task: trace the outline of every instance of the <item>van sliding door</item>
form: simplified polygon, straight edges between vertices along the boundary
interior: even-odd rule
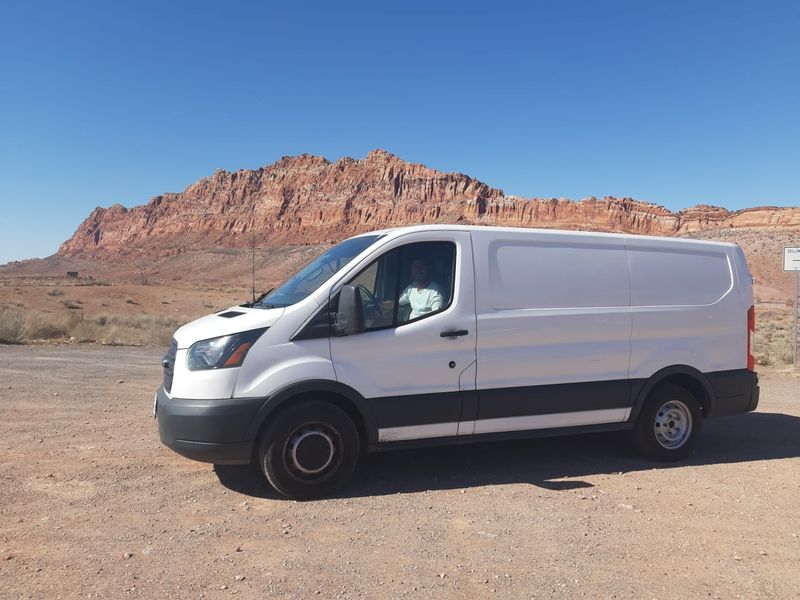
[[[483,433],[577,426],[625,421],[630,413],[630,386],[628,378],[631,330],[630,287],[623,238],[563,232],[507,232],[473,232],[476,266],[478,347],[477,376],[479,407],[474,433]]]

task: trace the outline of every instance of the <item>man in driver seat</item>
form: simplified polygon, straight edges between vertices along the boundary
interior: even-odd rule
[[[426,258],[419,257],[412,260],[411,265],[412,282],[403,291],[399,299],[400,308],[410,306],[411,311],[407,320],[413,320],[426,314],[440,310],[445,304],[443,292],[440,285],[429,280],[429,264]]]

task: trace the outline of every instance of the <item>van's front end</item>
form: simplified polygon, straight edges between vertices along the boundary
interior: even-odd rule
[[[255,302],[230,308],[191,322],[178,329],[162,362],[164,379],[156,394],[154,408],[161,440],[169,448],[190,459],[221,464],[245,464],[252,460],[263,419],[261,413],[269,400],[287,386],[306,379],[335,380],[327,336],[298,342],[292,337],[326,307],[330,285],[335,283],[337,274],[371,247],[383,235],[371,234],[352,238],[332,247],[279,287]]]
[[[238,376],[247,357],[257,344],[270,344],[268,332],[286,309],[278,308],[265,310],[246,307],[235,307],[194,321],[182,327],[177,331],[168,351],[162,360],[164,379],[156,394],[154,411],[158,420],[161,442],[177,452],[191,459],[222,464],[248,463],[252,454],[253,439],[248,439],[247,431],[264,398],[236,398],[234,393]]]

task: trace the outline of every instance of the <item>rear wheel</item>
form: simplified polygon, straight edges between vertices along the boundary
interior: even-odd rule
[[[294,499],[311,499],[329,494],[344,483],[354,471],[359,458],[359,436],[355,425],[348,415],[338,407],[327,402],[310,400],[298,403],[281,412],[267,428],[262,436],[259,446],[259,461],[261,469],[271,485],[281,494]]]
[[[633,442],[639,452],[650,458],[661,461],[674,461],[682,459],[691,453],[702,428],[702,416],[698,400],[687,389],[674,385],[664,385],[655,389],[646,400],[633,431]]]

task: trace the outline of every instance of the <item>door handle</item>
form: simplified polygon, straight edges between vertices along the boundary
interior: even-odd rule
[[[469,330],[456,330],[454,331],[445,331],[440,333],[440,337],[445,338],[452,338],[469,335]]]

